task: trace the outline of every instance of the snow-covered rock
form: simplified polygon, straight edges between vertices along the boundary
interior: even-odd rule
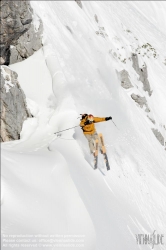
[[[148,112],[150,112],[149,107],[148,109],[147,101],[145,97],[142,97],[138,95],[132,94],[131,97],[136,103],[138,103],[141,108],[144,106],[146,107],[145,111]]]
[[[118,72],[118,76],[119,76],[121,82],[121,86],[126,89],[132,88],[133,86],[131,83],[128,72],[124,69],[122,71]]]
[[[163,147],[164,145],[164,138],[161,133],[161,132],[156,129],[152,128],[152,130],[154,134],[158,140],[161,144]]]
[[[82,5],[81,0],[75,0],[75,1],[78,5],[81,9],[82,7]]]
[[[150,97],[152,93],[150,86],[150,84],[148,78],[148,72],[147,67],[145,63],[144,64],[142,68],[139,67],[138,58],[137,54],[132,54],[131,59],[132,57],[132,65],[135,70],[139,76],[139,80],[143,83],[143,87],[144,91],[147,91],[149,95]]]

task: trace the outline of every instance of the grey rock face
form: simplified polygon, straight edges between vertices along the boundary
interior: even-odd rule
[[[11,46],[10,51],[11,52],[10,59],[10,64],[11,64],[22,61],[32,55],[33,55],[33,53],[41,48],[42,44],[42,40],[43,26],[41,20],[39,21],[40,23],[39,28],[37,32],[35,32],[35,28],[32,22],[31,26],[28,31],[21,36],[20,37],[17,41],[16,45],[15,46]]]
[[[152,93],[152,92],[150,88],[150,85],[148,79],[148,73],[146,63],[143,68],[139,68],[138,58],[137,54],[132,54],[132,65],[135,70],[139,76],[139,80],[143,83],[143,87],[144,91],[147,91],[149,95],[150,97]]]
[[[31,115],[27,107],[25,96],[23,91],[21,88],[17,79],[17,73],[11,70],[9,67],[5,66],[1,66],[0,72],[1,74],[1,86],[0,90],[1,96],[1,134],[0,141],[3,142],[12,140],[16,140],[20,138],[20,133],[22,129],[23,122],[29,117],[31,117]]]
[[[4,60],[6,64],[9,63],[10,49],[9,51],[10,44],[14,44],[18,38],[28,30],[30,26],[31,20],[32,22],[31,9],[28,1],[1,1],[0,4],[1,8],[0,12],[1,18],[1,32],[0,37],[1,57],[1,62]]]
[[[163,147],[164,145],[164,138],[160,132],[156,129],[152,128],[152,130],[155,136],[161,144]]]
[[[29,1],[2,1],[0,2],[1,10],[0,8],[1,22],[0,44],[1,53],[0,54],[0,64],[4,64],[7,65],[10,63],[10,59],[14,62],[18,62],[13,59],[19,57],[19,61],[21,59],[26,58],[27,53],[24,51],[26,50],[25,41],[26,39],[26,42],[33,41],[30,43],[34,44],[39,43],[41,47],[41,41],[37,42],[36,41],[37,37],[35,36],[34,35],[32,40],[32,33],[36,32],[32,31],[32,16],[33,12],[31,7]],[[20,48],[21,54],[18,49],[19,54],[17,57],[17,52],[16,50],[12,51],[14,52],[10,51],[10,45],[17,46],[22,48]],[[31,54],[33,49],[37,46],[33,44],[31,52]],[[24,35],[28,30],[30,30],[28,35]],[[23,34],[23,38],[19,41],[18,40]],[[39,47],[38,45],[37,48]]]
[[[132,88],[134,86],[130,83],[132,82],[130,81],[128,72],[124,69],[125,70],[123,70],[119,72],[118,73],[121,83],[121,86],[126,89]]]
[[[81,0],[75,0],[75,1],[78,5],[81,9],[82,7],[82,5]]]
[[[149,107],[148,109],[147,101],[145,97],[142,97],[138,95],[132,94],[131,97],[136,103],[138,103],[141,108],[143,108],[144,105],[146,107],[145,111],[148,112],[150,112]]]

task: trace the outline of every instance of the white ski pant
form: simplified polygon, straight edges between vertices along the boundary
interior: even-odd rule
[[[90,151],[92,154],[95,150],[95,140],[98,139],[99,141],[99,147],[101,150],[101,145],[97,132],[95,132],[95,133],[91,135],[89,134],[84,134],[87,140],[88,140]]]

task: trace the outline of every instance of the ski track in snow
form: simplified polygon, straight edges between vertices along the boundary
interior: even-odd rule
[[[164,29],[159,29],[151,16],[146,17],[145,10],[141,10],[139,3],[121,2],[83,1],[83,10],[73,1],[60,2],[52,1],[34,2],[30,3],[43,21],[45,30],[44,41],[44,47],[26,61],[9,66],[18,73],[20,83],[28,99],[28,105],[35,117],[25,121],[21,135],[21,140],[12,142],[3,143],[2,176],[2,233],[11,234],[29,233],[34,234],[84,234],[86,239],[84,249],[89,250],[132,249],[150,249],[149,245],[137,245],[135,235],[146,233],[150,234],[155,232],[166,235],[165,227],[166,221],[166,187],[166,156],[164,150],[154,136],[151,130],[152,124],[145,115],[144,111],[135,105],[130,97],[130,93],[145,95],[150,105],[152,115],[158,124],[164,124],[166,117],[164,106],[166,93],[165,84],[166,75],[163,60],[165,53],[165,36]],[[141,44],[149,41],[156,49],[161,56],[156,60],[144,58],[148,67],[149,81],[154,94],[150,98],[143,90],[138,78],[129,61],[124,66],[131,74],[131,79],[134,84],[134,90],[125,90],[121,88],[114,70],[123,70],[122,63],[109,54],[110,49],[115,50],[127,58],[131,52],[130,43],[134,46],[138,45],[134,39],[135,35]],[[110,165],[110,171],[105,171],[103,157],[99,156],[99,166],[105,175],[98,170],[92,170],[93,161],[90,157],[87,142],[79,127],[62,133],[61,137],[54,136],[55,132],[79,124],[78,114],[86,112],[103,117],[111,115],[118,128],[110,121],[96,124],[97,131],[103,133]],[[99,27],[104,27],[108,37],[104,38],[95,34]],[[149,7],[152,14],[158,12],[157,5],[150,3]],[[156,17],[156,22],[160,23],[165,17],[161,15]],[[155,250],[164,250],[164,246],[156,245]],[[132,34],[126,34],[123,29],[130,29]],[[99,21],[98,25],[93,17],[97,14]],[[124,45],[125,51],[121,49]]]

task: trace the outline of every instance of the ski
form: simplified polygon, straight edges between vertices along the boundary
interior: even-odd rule
[[[110,170],[110,167],[108,159],[106,152],[106,149],[104,143],[104,141],[103,136],[100,132],[99,137],[101,145],[101,153],[103,154],[105,163],[106,165],[107,171]]]
[[[99,167],[98,169],[103,176],[107,176],[106,175]]]
[[[98,146],[99,142],[97,138],[95,141],[95,146],[94,159],[94,169],[97,169],[98,161]]]
[[[106,153],[102,154],[104,155],[104,159],[107,169],[107,171],[110,170],[110,167],[107,155]]]

